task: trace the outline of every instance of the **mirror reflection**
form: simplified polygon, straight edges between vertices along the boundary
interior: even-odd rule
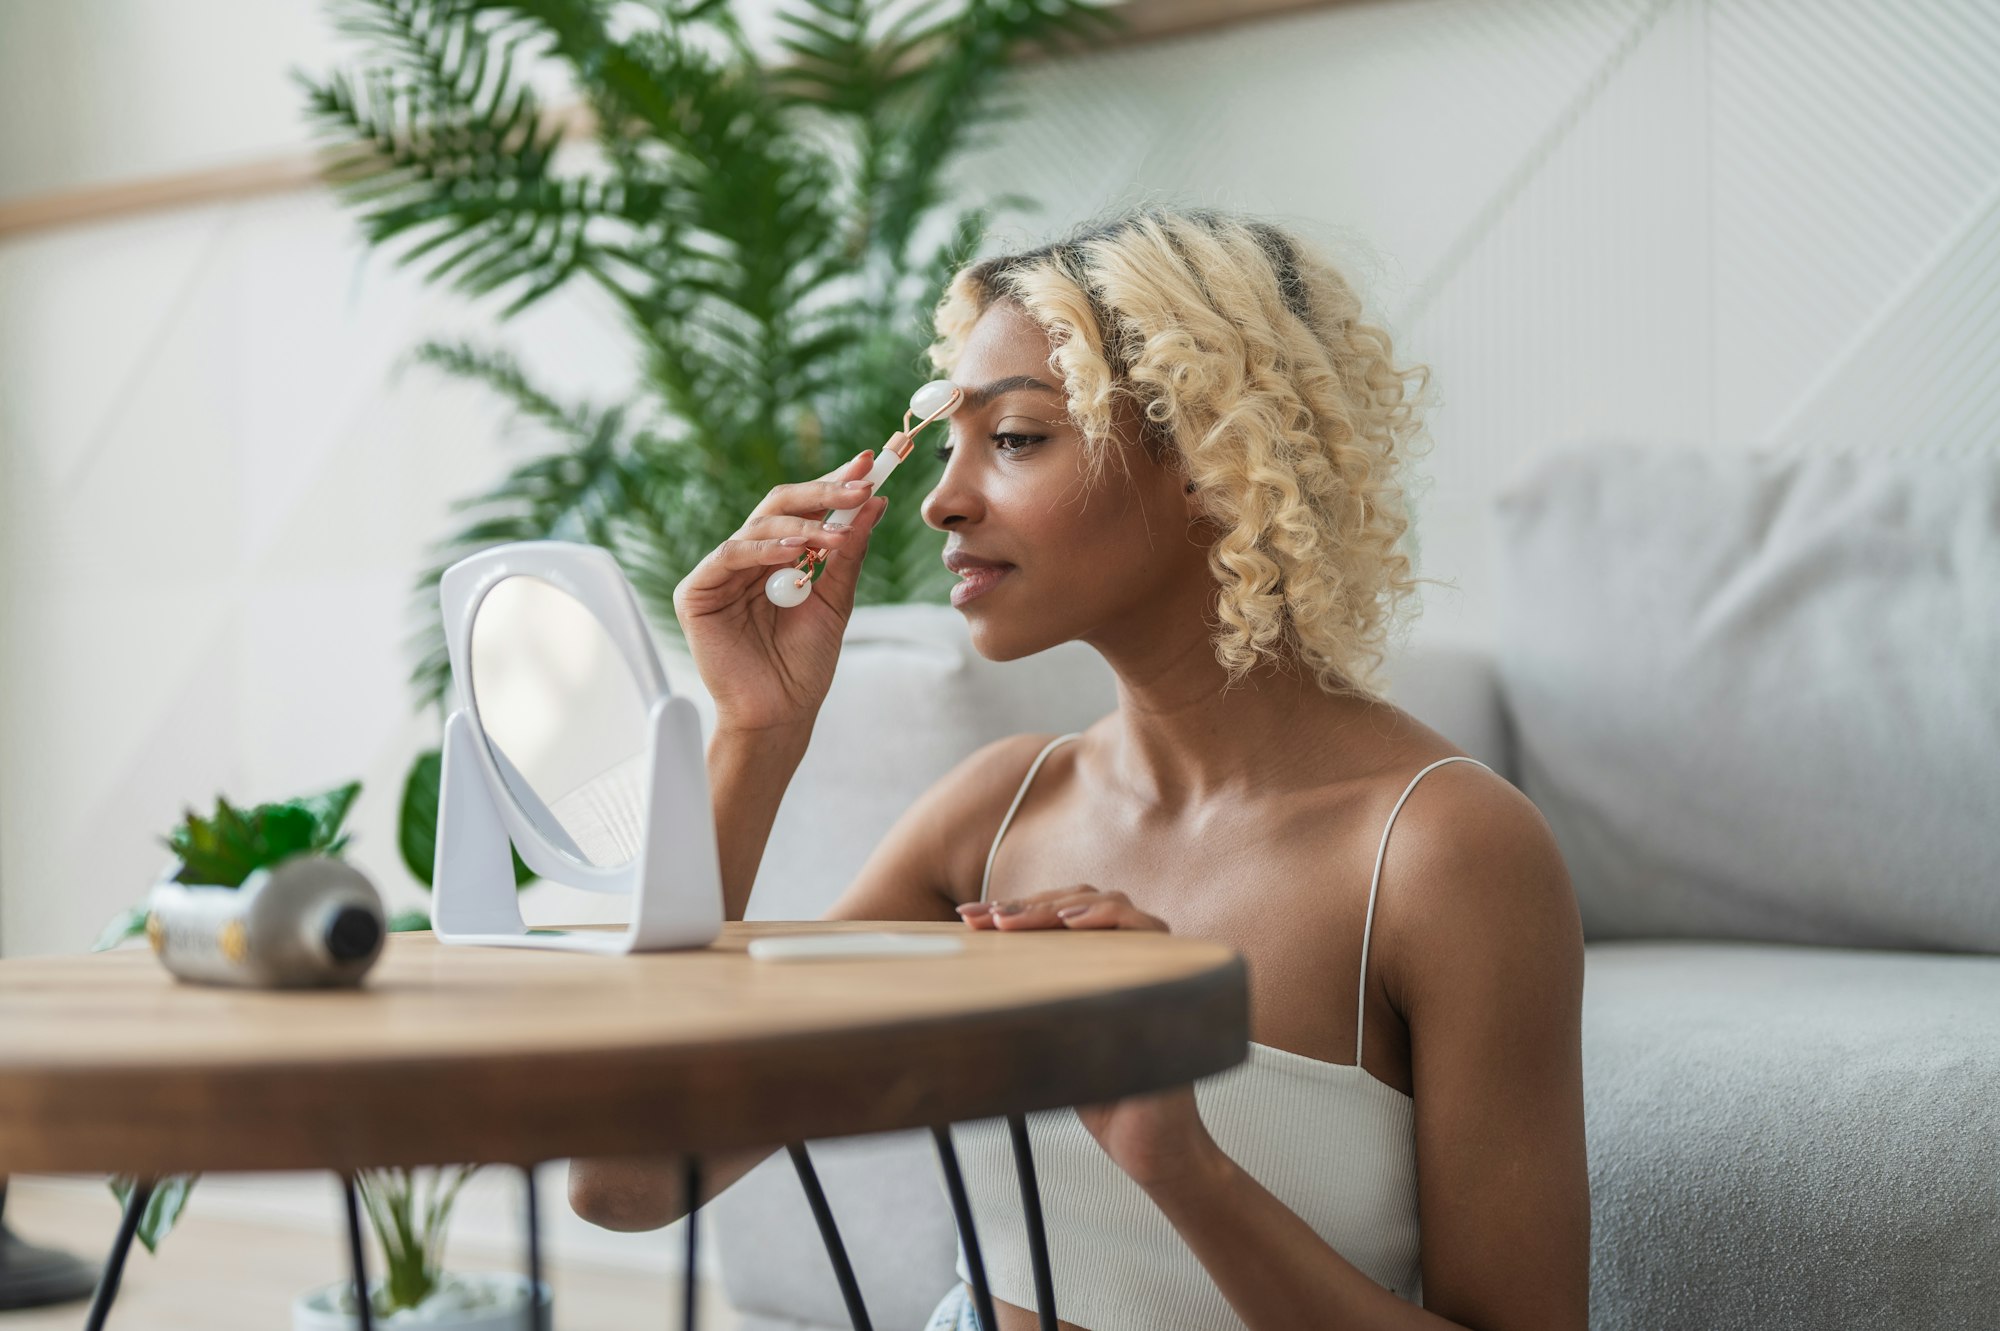
[[[498,582],[481,601],[472,628],[470,657],[474,706],[493,759],[521,811],[553,845],[581,863],[608,868],[629,864],[643,840],[647,699],[607,630],[581,603],[543,579],[517,575]]]

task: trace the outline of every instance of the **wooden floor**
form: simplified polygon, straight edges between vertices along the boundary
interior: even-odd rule
[[[291,1301],[298,1293],[346,1274],[345,1249],[326,1233],[202,1215],[200,1206],[190,1206],[157,1258],[135,1245],[106,1331],[288,1331]],[[546,1275],[554,1287],[557,1331],[631,1331],[635,1328],[677,1326],[680,1291],[671,1279],[626,1269],[551,1260]],[[17,1235],[37,1245],[58,1247],[93,1261],[101,1260],[116,1229],[117,1210],[107,1190],[93,1191],[22,1177],[11,1181],[5,1219]],[[83,1324],[87,1302],[0,1314],[0,1331],[74,1331]],[[456,1269],[520,1269],[521,1254],[516,1246],[500,1249],[454,1239],[449,1260]],[[703,1285],[701,1331],[736,1331],[739,1321],[714,1288]]]

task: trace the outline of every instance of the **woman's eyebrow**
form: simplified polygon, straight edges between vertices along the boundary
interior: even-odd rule
[[[995,398],[1006,393],[1026,389],[1038,389],[1051,392],[1060,392],[1055,386],[1028,375],[1018,375],[1000,379],[985,385],[964,390],[964,399],[967,405],[978,407],[988,404]]]

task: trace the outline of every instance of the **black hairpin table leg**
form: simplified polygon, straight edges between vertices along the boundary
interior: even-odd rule
[[[86,1331],[101,1331],[118,1290],[124,1265],[140,1221],[152,1197],[155,1185],[149,1180],[136,1181],[126,1203],[112,1249],[97,1285],[85,1324]]]
[[[542,1300],[543,1277],[539,1225],[539,1207],[534,1165],[523,1166],[525,1193],[525,1217],[529,1289],[530,1325],[534,1331],[549,1331],[549,1309]]]
[[[1000,1331],[968,1198],[948,1124],[932,1129],[959,1235],[963,1244],[971,1283],[979,1331]]]
[[[1007,1117],[1028,1232],[1032,1273],[1036,1289],[1037,1309],[1041,1331],[1058,1331],[1050,1260],[1030,1140],[1024,1117],[1018,1113]]]
[[[372,1331],[372,1309],[366,1270],[366,1262],[356,1181],[353,1175],[342,1174],[341,1177],[346,1211],[349,1249],[359,1331]]]
[[[872,1331],[872,1326],[854,1273],[829,1205],[805,1145],[798,1142],[787,1147],[828,1254],[839,1289],[854,1331]]]
[[[697,1283],[697,1253],[698,1221],[702,1176],[701,1158],[691,1153],[686,1157],[684,1173],[684,1196],[688,1203],[685,1225],[684,1291],[682,1317],[683,1331],[696,1331],[698,1294]]]

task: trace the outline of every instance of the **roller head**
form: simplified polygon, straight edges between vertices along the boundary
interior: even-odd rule
[[[912,416],[919,420],[927,419],[941,412],[947,415],[956,410],[958,403],[955,399],[958,389],[948,380],[939,380],[926,383],[912,396],[910,409]]]
[[[765,584],[765,592],[768,599],[781,608],[789,608],[802,604],[812,595],[814,583],[808,576],[804,578],[803,585],[799,585],[804,574],[794,566],[787,566],[776,570],[767,577]]]

